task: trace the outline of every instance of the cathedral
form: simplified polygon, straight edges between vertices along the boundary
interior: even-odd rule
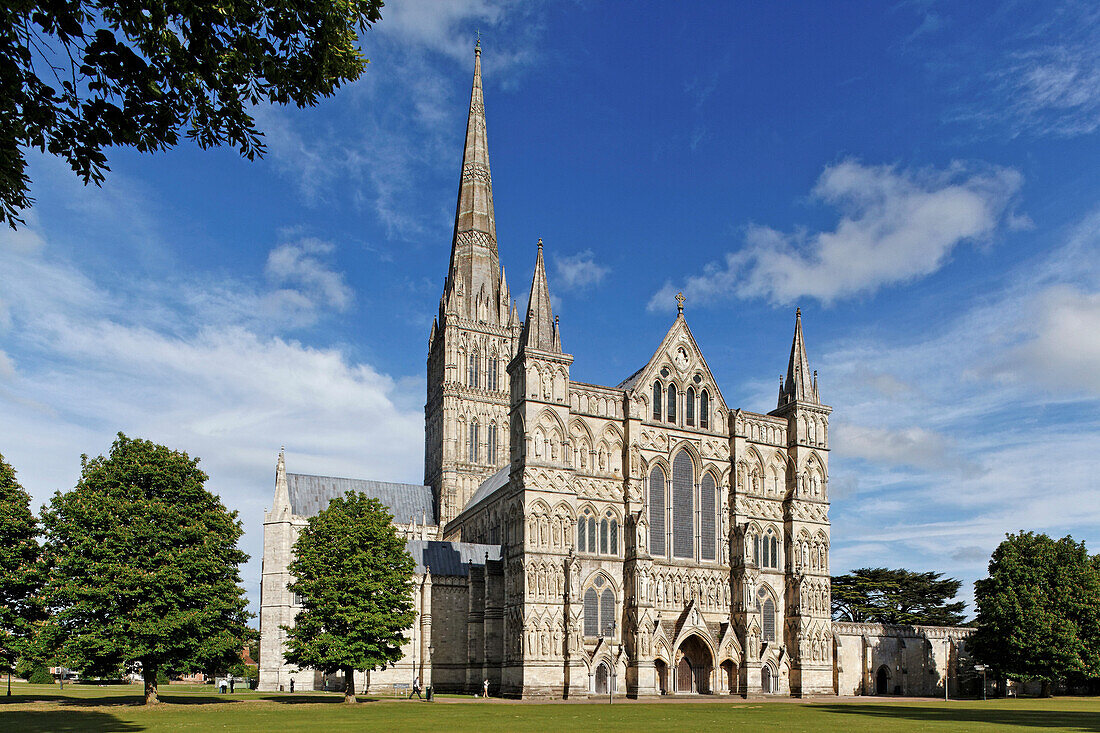
[[[412,595],[418,612],[401,660],[387,669],[367,671],[366,692],[403,688],[416,679],[441,691],[479,692],[487,680],[492,696],[562,698],[620,692],[632,696],[695,694],[811,696],[846,694],[942,694],[944,684],[954,687],[968,629],[833,623],[830,613],[829,406],[823,403],[809,362],[800,311],[795,314],[792,342],[774,410],[759,412],[729,407],[686,320],[682,295],[675,319],[645,365],[613,387],[577,381],[548,287],[542,241],[538,241],[526,314],[521,320],[498,256],[479,46],[475,50],[473,83],[449,265],[428,348],[423,486],[290,473],[280,452],[272,511],[265,513],[261,613],[260,690],[334,689],[342,680],[285,664],[285,633],[300,605],[286,588],[296,532],[333,497],[354,489],[377,497],[388,507],[418,566]]]

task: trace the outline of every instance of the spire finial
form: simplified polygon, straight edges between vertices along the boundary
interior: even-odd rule
[[[797,307],[796,310],[796,318],[800,318],[801,316],[801,312],[800,307]]]
[[[683,309],[684,303],[686,299],[682,292],[677,293],[676,297],[678,310],[678,314],[681,315],[683,314]]]
[[[477,29],[476,33],[477,37],[475,45],[475,53],[479,55],[481,51],[480,40],[480,29]]]
[[[537,242],[537,246],[539,250],[542,250],[543,246],[543,241],[541,237],[540,237]]]

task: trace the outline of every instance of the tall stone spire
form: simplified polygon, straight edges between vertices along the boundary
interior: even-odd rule
[[[778,408],[797,400],[820,405],[816,387],[816,380],[810,373],[804,341],[801,318],[801,312],[799,307],[796,311],[796,320],[795,329],[785,381],[781,385],[778,402]]]
[[[531,348],[553,353],[562,353],[556,322],[553,315],[543,256],[543,243],[541,237],[538,241],[537,257],[533,275],[526,319],[524,322],[519,344],[521,348]]]
[[[461,175],[457,203],[450,264],[444,298],[457,290],[459,298],[457,305],[460,316],[479,320],[479,301],[483,308],[480,320],[500,321],[499,307],[501,275],[497,244],[481,72],[481,49],[479,41],[475,48],[475,64]]]

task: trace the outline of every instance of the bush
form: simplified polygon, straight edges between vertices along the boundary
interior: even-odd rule
[[[162,670],[158,670],[156,676],[158,685],[165,685],[169,684],[169,678],[166,672]]]
[[[43,665],[39,665],[32,670],[27,680],[28,682],[34,684],[51,684],[55,682],[53,675],[49,672],[48,668]]]

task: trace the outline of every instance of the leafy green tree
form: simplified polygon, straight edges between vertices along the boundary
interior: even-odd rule
[[[144,677],[146,704],[156,704],[158,672],[198,671],[235,659],[248,636],[245,590],[240,586],[239,564],[248,558],[236,545],[242,533],[241,522],[204,486],[208,476],[198,468],[198,460],[143,439],[130,439],[119,432],[108,457],[82,458],[82,476],[73,491],[56,494],[42,516],[47,532],[46,550],[51,569],[45,595],[54,615],[49,628],[59,655],[68,665],[91,675],[116,673],[120,666],[139,663]]]
[[[108,168],[105,150],[113,146],[130,146],[146,153],[176,146],[181,129],[202,148],[231,144],[250,160],[265,151],[250,108],[263,102],[310,106],[361,75],[367,62],[357,47],[358,33],[381,19],[382,0],[257,1],[251,2],[72,0],[65,2],[17,0],[0,5],[0,217],[15,228],[19,211],[31,205],[25,149],[37,149],[64,159],[85,183],[101,183]]]
[[[370,670],[401,658],[401,645],[407,641],[403,632],[412,626],[415,616],[411,594],[411,582],[415,566],[403,540],[397,537],[392,517],[378,500],[355,491],[332,500],[327,507],[309,520],[294,545],[295,558],[288,567],[296,580],[287,587],[302,598],[304,608],[297,614],[294,627],[286,627],[288,634],[286,660],[292,664],[317,669],[327,673],[343,672],[345,680],[345,702],[355,703],[354,670]]]
[[[38,625],[44,617],[44,608],[40,593],[44,577],[38,538],[40,531],[38,523],[30,509],[30,497],[17,481],[15,471],[0,454],[0,672],[11,673],[20,658],[31,653],[30,645]]]
[[[950,602],[961,588],[961,581],[942,577],[942,573],[930,572],[916,572],[904,569],[862,568],[831,579],[832,612],[834,620],[912,625],[917,624],[946,626],[961,625],[964,621],[965,602]]]
[[[1083,543],[1077,543],[1069,536],[1055,540],[1045,534],[1022,532],[1008,535],[992,554],[988,569],[989,577],[975,582],[976,630],[967,645],[978,660],[988,665],[1002,678],[1042,681],[1043,695],[1050,695],[1053,682],[1059,679],[1094,679],[1100,677],[1100,576],[1095,559],[1089,556]]]

